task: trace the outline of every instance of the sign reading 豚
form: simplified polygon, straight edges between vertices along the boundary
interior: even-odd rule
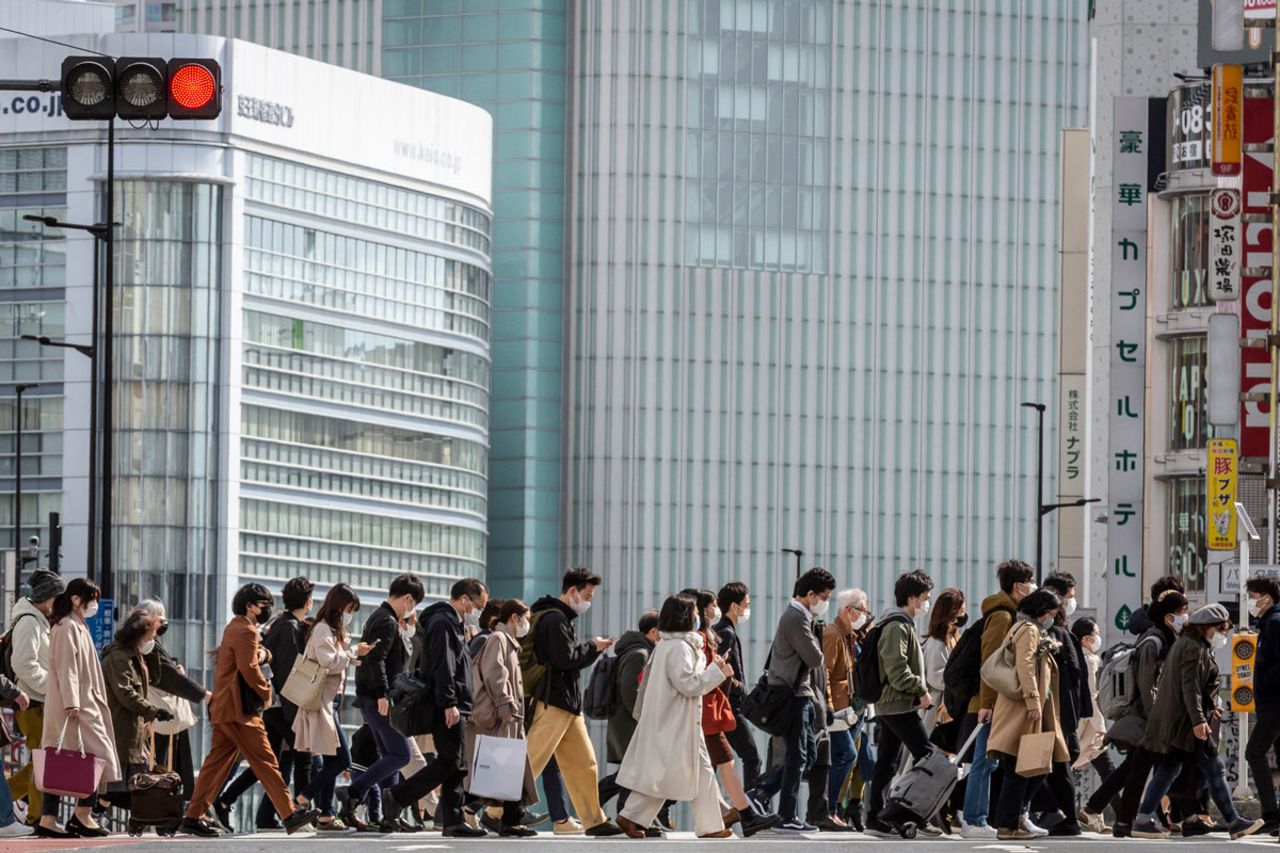
[[[1207,481],[1207,498],[1206,517],[1208,521],[1207,536],[1207,546],[1209,550],[1233,550],[1236,545],[1236,532],[1237,518],[1235,508],[1238,474],[1238,452],[1236,439],[1212,439],[1208,441],[1206,473]]]
[[[1213,301],[1231,301],[1239,298],[1241,269],[1240,261],[1241,247],[1241,224],[1242,202],[1240,193],[1237,189],[1221,188],[1211,192],[1210,251],[1208,260],[1210,281],[1209,296]]]
[[[1111,636],[1126,631],[1132,610],[1142,601],[1144,460],[1145,320],[1148,155],[1150,143],[1149,104],[1144,97],[1119,97],[1114,99],[1114,182],[1112,188],[1111,268],[1109,440],[1107,459],[1109,501],[1107,551],[1107,626]]]
[[[91,636],[97,652],[101,656],[105,647],[112,640],[115,628],[114,599],[103,598],[99,600],[99,610],[92,618],[86,620],[85,624]]]

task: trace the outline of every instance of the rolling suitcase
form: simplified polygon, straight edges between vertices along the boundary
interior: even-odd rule
[[[935,749],[914,764],[890,790],[882,816],[905,839],[914,838],[918,826],[926,823],[936,816],[950,796],[963,773],[959,762],[976,740],[982,726],[975,726],[974,730],[955,756],[950,758]]]
[[[144,828],[148,826],[155,827],[159,835],[166,836],[175,835],[180,826],[184,813],[184,805],[180,790],[182,784],[179,775],[171,770],[174,753],[174,736],[171,732],[165,768],[153,767],[153,771],[136,773],[128,780],[129,802],[128,835],[136,837],[141,835]],[[155,754],[154,731],[150,741],[150,752],[153,763]]]

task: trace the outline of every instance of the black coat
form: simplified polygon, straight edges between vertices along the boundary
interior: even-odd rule
[[[1074,743],[1080,720],[1092,717],[1093,709],[1088,683],[1088,674],[1080,642],[1067,628],[1055,625],[1050,631],[1051,637],[1062,645],[1054,656],[1059,672],[1059,715],[1065,739],[1071,752],[1078,752],[1078,743]]]
[[[356,670],[356,687],[357,707],[362,703],[358,700],[376,700],[385,698],[392,682],[404,670],[407,657],[406,645],[399,632],[399,619],[389,604],[383,602],[367,620],[361,638],[362,642],[375,644],[373,648],[362,660],[361,664]]]
[[[1254,682],[1256,704],[1259,711],[1273,712],[1280,711],[1280,604],[1276,604],[1260,618],[1258,625],[1259,636],[1257,661]]]
[[[419,616],[420,632],[424,639],[423,652],[420,656],[417,673],[433,692],[437,710],[441,711],[452,707],[469,716],[474,707],[471,659],[465,640],[462,619],[448,602],[438,602],[425,609]]]
[[[543,613],[536,626],[534,649],[538,661],[547,667],[546,683],[540,690],[539,697],[549,705],[576,715],[581,714],[581,672],[592,665],[600,655],[593,642],[578,643],[573,623],[578,615],[557,597],[545,596],[533,604],[531,611],[533,615]]]
[[[731,706],[735,712],[739,711],[745,694],[744,685],[752,682],[751,675],[746,672],[744,664],[741,641],[736,633],[736,627],[732,621],[723,616],[719,623],[713,627],[720,641],[720,652],[732,668],[734,673],[731,681],[727,686]],[[739,724],[742,724],[741,714],[735,713],[739,720]]]
[[[1135,636],[1140,637],[1154,625],[1148,614],[1147,605],[1142,605],[1131,614],[1127,627],[1128,632]]]
[[[297,706],[283,697],[282,690],[304,646],[304,637],[307,626],[287,610],[270,623],[261,642],[271,655],[270,667],[271,675],[271,683],[287,722],[291,725],[297,714]]]

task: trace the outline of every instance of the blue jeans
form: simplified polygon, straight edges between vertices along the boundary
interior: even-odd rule
[[[10,790],[7,781],[0,771],[0,827],[5,827],[14,823],[16,819],[13,808],[13,802]]]
[[[987,754],[987,746],[991,725],[983,725],[974,743],[972,766],[966,781],[964,808],[964,819],[966,824],[974,826],[987,825],[990,803],[991,776],[997,764]],[[967,737],[972,728],[962,734]]]
[[[371,787],[395,783],[398,779],[399,770],[406,766],[410,759],[409,740],[391,727],[388,718],[378,713],[373,700],[363,700],[360,709],[364,722],[368,726],[378,748],[379,758],[367,768],[358,780],[353,780],[350,789],[351,801],[360,803]]]
[[[305,798],[326,817],[333,817],[333,803],[336,779],[342,772],[351,766],[351,758],[348,741],[335,709],[333,715],[338,734],[339,744],[335,754],[323,756],[323,761],[320,771],[312,776],[310,782],[303,791],[298,793]]]
[[[856,759],[856,752],[851,731],[829,732],[831,755],[831,765],[828,781],[828,809],[838,812],[840,793]]]
[[[554,823],[562,823],[570,818],[570,803],[558,765],[554,756],[549,761],[540,778],[542,783],[548,807],[548,811]],[[622,803],[618,807],[621,811]]]
[[[779,815],[784,822],[798,820],[798,796],[803,775],[816,759],[817,747],[813,724],[814,706],[810,697],[794,697],[792,701],[792,721],[785,735],[785,753],[783,763],[761,776],[755,791],[766,799],[780,793]]]
[[[1218,755],[1208,756],[1198,752],[1194,753],[1175,752],[1167,756],[1160,756],[1143,798],[1139,812],[1139,817],[1153,817],[1158,809],[1161,799],[1166,796],[1186,764],[1195,765],[1205,778],[1211,795],[1223,817],[1229,824],[1239,819],[1226,780],[1225,769]]]

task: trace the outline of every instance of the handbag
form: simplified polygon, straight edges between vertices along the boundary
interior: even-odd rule
[[[242,712],[249,716],[261,716],[265,707],[264,701],[261,697],[237,671],[238,687]]]
[[[1012,639],[1019,628],[1015,627],[1006,637],[999,647],[983,662],[980,673],[982,681],[998,693],[1008,698],[1020,700],[1022,696],[1017,668],[1011,659]]]
[[[637,695],[632,708],[632,717],[638,722],[641,716],[643,702],[645,696],[650,674],[653,655],[650,653],[642,670]]]
[[[149,770],[133,774],[128,781],[130,810],[129,819],[131,824],[154,826],[167,826],[176,827],[182,820],[184,809],[180,790],[182,783],[180,776],[172,770],[174,754],[174,735],[170,733],[166,765],[163,769],[155,764],[155,730],[150,733]]]
[[[153,688],[148,695],[148,699],[155,705],[168,711],[174,719],[165,722],[157,721],[153,723],[155,733],[163,735],[175,735],[193,728],[197,721],[191,702],[181,697]]]
[[[301,655],[296,661],[280,692],[282,697],[304,711],[319,711],[323,704],[323,694],[328,675],[318,661]]]
[[[475,739],[474,752],[469,778],[469,791],[472,796],[500,802],[518,802],[523,798],[527,759],[527,741],[517,738],[508,738],[486,735],[477,735]]]
[[[37,789],[44,793],[81,799],[94,795],[98,790],[106,765],[106,760],[84,751],[82,736],[79,750],[66,750],[62,748],[70,716],[64,722],[56,747],[40,747],[32,752],[34,776]],[[79,722],[76,730],[79,735]]]
[[[805,667],[801,665],[795,685],[779,684],[770,684],[768,680],[768,670],[772,655],[772,649],[765,663],[764,673],[753,689],[743,698],[742,713],[751,724],[772,736],[782,736],[787,732],[791,724],[791,718],[788,712],[793,698],[801,680],[806,676]]]
[[[1015,771],[1020,777],[1031,778],[1047,775],[1052,771],[1056,736],[1053,731],[1043,732],[1043,719],[1036,721],[1036,731],[1021,736],[1019,743]]]

